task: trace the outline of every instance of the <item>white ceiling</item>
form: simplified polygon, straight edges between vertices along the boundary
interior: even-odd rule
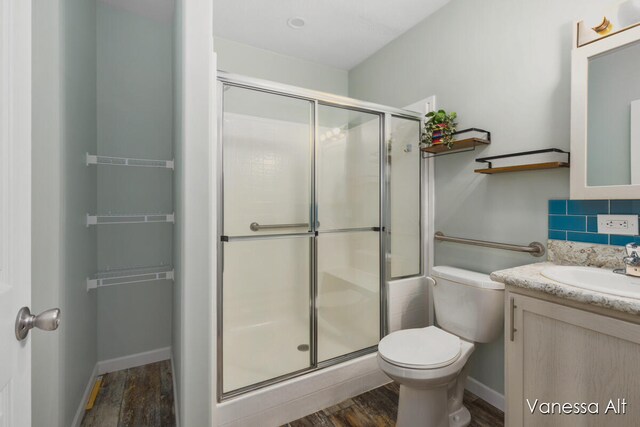
[[[347,70],[351,69],[372,54],[446,4],[449,0],[214,0],[214,35],[261,48]],[[307,22],[303,28],[296,30],[287,26],[287,20],[292,17],[301,17]]]
[[[140,16],[146,17],[159,22],[167,22],[171,20],[173,16],[175,5],[175,0],[99,0],[114,7],[122,9]]]

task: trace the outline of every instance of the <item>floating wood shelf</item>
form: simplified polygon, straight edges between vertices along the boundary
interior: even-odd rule
[[[477,169],[473,172],[484,174],[493,174],[524,171],[529,171],[570,167],[570,153],[556,148],[513,153],[476,159],[476,162],[488,164],[488,168]],[[500,166],[494,167],[495,160],[527,156],[528,163],[522,164]],[[557,160],[558,157],[563,157],[566,156],[566,161]],[[540,158],[540,155],[545,155],[545,158]]]
[[[446,152],[450,152],[472,148],[479,144],[490,144],[490,141],[485,140],[478,138],[468,138],[470,139],[457,140],[453,142],[453,146],[449,148],[444,144],[440,144],[429,147],[422,148],[422,151],[435,154]]]
[[[452,135],[462,138],[453,141],[451,149],[444,144],[437,144],[421,148],[423,158],[427,158],[467,151],[473,151],[478,145],[487,145],[491,143],[491,136],[490,132],[476,128],[471,128],[456,132]],[[482,132],[485,136],[481,135]]]
[[[538,170],[560,168],[566,168],[570,167],[569,163],[563,162],[549,162],[545,163],[531,164],[502,167],[493,168],[477,169],[473,172],[484,174],[494,174],[511,172],[524,171]]]

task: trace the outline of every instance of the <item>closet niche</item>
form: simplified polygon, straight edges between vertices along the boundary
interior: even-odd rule
[[[145,16],[105,2],[97,1],[97,153],[86,153],[86,166],[97,170],[97,211],[86,214],[87,227],[96,227],[98,272],[87,278],[87,292],[97,292],[98,360],[107,360],[167,348],[171,345],[171,332],[173,232],[174,217],[173,190],[173,19],[160,16]]]

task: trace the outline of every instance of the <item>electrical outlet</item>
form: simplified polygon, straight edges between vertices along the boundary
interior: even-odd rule
[[[597,217],[598,233],[605,234],[632,235],[638,235],[638,215],[598,215]]]
[[[619,229],[626,229],[630,226],[627,224],[629,224],[627,220],[609,220],[605,222],[605,226],[610,228]]]

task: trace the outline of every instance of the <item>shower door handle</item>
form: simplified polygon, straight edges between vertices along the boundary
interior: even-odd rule
[[[261,225],[255,221],[250,224],[250,230],[256,232],[262,230],[278,229],[287,228],[298,228],[309,227],[309,223],[301,223],[281,224],[277,224]],[[317,226],[320,225],[318,221]]]

